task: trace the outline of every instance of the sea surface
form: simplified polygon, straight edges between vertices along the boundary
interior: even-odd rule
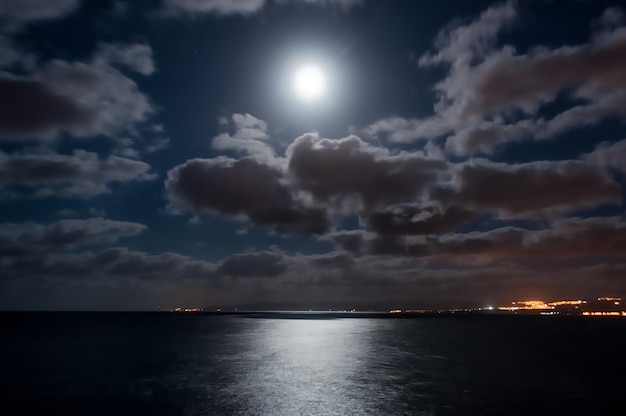
[[[280,319],[273,317],[215,316],[199,314],[141,313],[1,313],[0,318],[0,415],[427,415],[587,415],[626,414],[626,318],[483,316],[401,319]]]

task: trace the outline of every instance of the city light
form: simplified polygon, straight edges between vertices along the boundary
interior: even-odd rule
[[[504,307],[506,306],[498,307],[499,310],[507,311],[528,310],[543,310],[554,309],[554,307],[547,304],[543,301],[539,300],[530,300],[526,301],[522,301],[512,302],[512,306]]]
[[[395,309],[389,310],[389,314],[440,314],[473,313],[517,314],[551,316],[557,315],[592,316],[626,316],[626,311],[621,308],[621,298],[617,297],[599,297],[588,301],[583,299],[546,301],[536,299],[532,300],[513,301],[509,306],[499,306],[495,307],[491,306],[468,308],[426,309]]]

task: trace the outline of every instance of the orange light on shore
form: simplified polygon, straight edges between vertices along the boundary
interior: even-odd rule
[[[550,302],[547,304],[550,306],[555,306],[553,307],[560,306],[575,305],[579,305],[587,303],[587,301],[581,300],[562,300],[564,301],[560,301]]]
[[[626,316],[626,312],[625,311],[619,312],[615,312],[598,311],[594,312],[583,312],[583,316]]]
[[[541,310],[554,309],[554,306],[551,306],[543,301],[539,300],[529,300],[527,301],[522,301],[512,302],[512,306],[508,307],[498,307],[499,310],[509,311],[526,310]]]

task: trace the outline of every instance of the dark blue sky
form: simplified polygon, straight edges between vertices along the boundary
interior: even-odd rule
[[[161,306],[379,308],[443,304],[491,305],[529,297],[550,299],[626,295],[626,224],[624,220],[624,174],[626,167],[626,11],[616,2],[564,1],[445,1],[435,2],[355,0],[148,0],[142,1],[0,0],[0,309],[149,309]],[[296,72],[306,65],[317,66],[325,77],[326,89],[314,102],[297,95],[292,83]]]

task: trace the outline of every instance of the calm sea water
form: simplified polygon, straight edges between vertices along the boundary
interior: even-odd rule
[[[234,316],[160,314],[0,313],[0,368],[1,374],[0,415],[467,415],[578,414],[582,415],[623,414],[626,398],[626,319],[614,318],[494,317],[470,317],[407,319],[256,319]]]

